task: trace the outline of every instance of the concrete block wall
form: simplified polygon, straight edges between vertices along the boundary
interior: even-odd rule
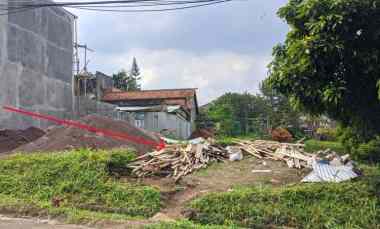
[[[52,124],[48,122],[6,112],[1,109],[2,105],[9,105],[59,117],[67,119],[75,119],[88,114],[97,114],[127,120],[127,116],[121,116],[114,110],[115,106],[91,100],[87,98],[75,98],[73,91],[73,46],[74,16],[61,8],[49,7],[25,11],[20,13],[11,14],[7,16],[0,16],[0,128],[21,129],[33,126],[44,128]],[[8,4],[13,7],[19,1],[7,0],[0,0],[0,4]]]
[[[55,114],[61,117],[70,117],[74,105],[72,89],[73,28],[74,16],[60,8],[41,8],[18,13],[11,14],[7,16],[0,16],[0,105],[10,105],[27,109],[46,113]],[[0,109],[0,128],[25,128],[32,125],[39,126],[43,125],[40,121],[21,116],[8,113]],[[7,0],[0,0],[0,4],[7,4],[12,7],[18,1]]]

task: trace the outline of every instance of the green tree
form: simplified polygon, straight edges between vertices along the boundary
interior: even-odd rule
[[[267,105],[263,97],[256,95],[252,95],[248,93],[238,94],[240,93],[226,93],[214,101],[210,104],[207,110],[207,114],[210,118],[212,120],[220,125],[219,132],[224,135],[245,135],[256,131],[256,132],[263,129],[265,124],[266,113],[268,109]]]
[[[129,90],[141,90],[141,84],[139,83],[141,80],[140,74],[140,70],[137,63],[135,56],[133,59],[132,66],[130,71],[129,80]]]
[[[113,76],[114,86],[119,89],[126,91],[134,91],[141,90],[141,86],[140,82],[141,78],[139,75],[140,75],[140,70],[137,64],[136,58],[133,58],[133,60],[131,68],[129,72],[128,72],[124,70],[119,71],[117,74],[113,74]]]
[[[269,125],[271,128],[282,127],[292,129],[299,129],[299,126],[301,113],[295,110],[291,105],[289,99],[285,96],[279,93],[275,90],[271,88],[267,80],[264,80],[260,85],[260,91],[265,101],[267,107],[265,111],[265,115],[267,115],[269,121]]]
[[[287,36],[285,43],[275,47],[273,51],[274,58],[269,67],[270,71],[269,81],[272,88],[290,98],[292,104],[303,110],[316,115],[325,114],[338,121],[344,126],[349,126],[364,139],[369,139],[380,132],[380,20],[380,0],[290,0],[288,4],[279,10],[278,14],[289,24],[291,29]]]

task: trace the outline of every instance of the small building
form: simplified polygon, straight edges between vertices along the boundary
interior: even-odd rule
[[[126,112],[134,118],[135,125],[139,127],[147,130],[161,133],[167,136],[182,139],[188,139],[195,128],[195,120],[198,114],[198,106],[196,92],[196,88],[189,88],[187,89],[170,89],[154,90],[132,91],[105,91],[101,101],[111,103],[118,106],[117,108],[119,111]]]

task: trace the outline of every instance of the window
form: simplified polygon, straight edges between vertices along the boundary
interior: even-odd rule
[[[144,119],[145,121],[145,113],[141,112],[139,112],[135,114],[135,126],[139,127],[140,128],[144,128],[145,124]]]
[[[159,127],[158,122],[158,114],[156,113],[154,113],[153,120],[153,128],[157,130],[159,128],[158,125]]]

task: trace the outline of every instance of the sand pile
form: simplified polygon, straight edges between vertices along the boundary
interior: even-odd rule
[[[30,152],[34,152],[38,151],[45,152],[58,151],[82,148],[105,149],[125,147],[133,148],[140,153],[151,152],[154,146],[150,145],[140,144],[127,140],[121,140],[106,136],[98,135],[94,133],[74,127],[62,126],[56,126],[47,130],[47,134],[35,141],[17,148],[15,151]],[[130,136],[139,137],[143,138],[147,140],[159,143],[160,139],[157,135],[134,126],[127,122],[123,121],[115,120],[93,115],[89,115],[79,120],[78,122],[100,129],[119,133],[123,133]]]
[[[45,133],[44,131],[38,128],[32,127],[31,127],[24,130],[14,130],[6,129],[0,130],[0,153],[3,153],[11,151],[16,148],[27,143],[34,141],[44,135]]]

